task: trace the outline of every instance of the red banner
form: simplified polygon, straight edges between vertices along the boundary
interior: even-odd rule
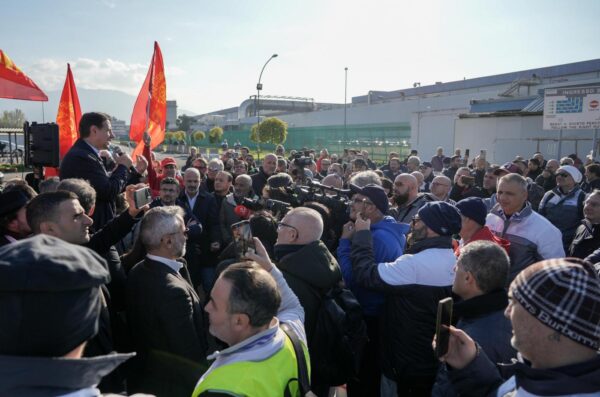
[[[2,50],[0,50],[0,98],[16,99],[38,101],[48,101],[48,98],[44,92],[27,76],[22,72]]]
[[[142,153],[143,145],[143,132],[147,130],[151,138],[151,145],[152,149],[159,145],[164,139],[166,123],[166,84],[162,54],[159,46],[156,41],[154,44],[154,52],[149,70],[134,107],[131,119],[130,136],[130,140],[138,142],[138,144],[132,155],[134,159],[137,155]]]

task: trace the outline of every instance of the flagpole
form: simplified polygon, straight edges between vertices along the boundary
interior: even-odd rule
[[[41,102],[42,108],[42,123],[45,123],[45,117],[44,106],[44,102]]]

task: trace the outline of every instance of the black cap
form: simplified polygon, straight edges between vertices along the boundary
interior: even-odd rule
[[[389,206],[389,202],[386,194],[384,189],[380,186],[375,184],[369,184],[363,187],[362,188],[354,184],[350,184],[350,188],[353,193],[357,193],[366,196],[377,208],[380,211],[384,214],[386,214]]]
[[[0,194],[0,217],[5,216],[17,211],[26,205],[29,201],[25,194],[18,190],[14,190],[6,192]]]
[[[98,322],[101,306],[100,286],[108,282],[110,277],[105,260],[94,252],[84,247],[70,244],[64,241],[48,235],[38,235],[0,248],[0,317],[2,321],[0,333],[0,354],[5,355],[53,357],[62,357],[94,336],[98,330]]]

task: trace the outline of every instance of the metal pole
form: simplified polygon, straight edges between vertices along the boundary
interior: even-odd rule
[[[260,91],[262,90],[262,86],[261,81],[262,75],[267,65],[272,59],[277,57],[279,55],[277,54],[273,54],[265,63],[260,73],[257,85],[257,102],[256,106],[257,124],[257,133],[260,137],[259,133],[260,125],[260,116],[259,109],[260,101],[259,103]],[[260,160],[260,138],[257,143],[258,160]]]
[[[345,144],[347,144],[348,137],[347,134],[347,83],[348,67],[345,67],[345,80],[344,101],[344,136]]]
[[[559,135],[558,148],[557,158],[560,162],[561,154],[563,133],[563,129],[560,129]]]
[[[597,139],[598,129],[595,129],[594,132],[593,144],[592,149],[592,161],[595,161],[597,153]]]

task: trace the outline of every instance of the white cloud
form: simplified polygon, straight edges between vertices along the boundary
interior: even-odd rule
[[[122,91],[132,95],[137,95],[148,71],[149,64],[127,63],[109,58],[102,60],[98,60],[86,58],[80,58],[69,63],[77,86],[88,89],[108,89]],[[48,59],[42,59],[33,64],[28,70],[32,78],[43,88],[53,90],[62,88],[66,74],[66,60]],[[182,69],[175,67],[169,67],[166,72],[176,75],[180,75],[184,73]]]

